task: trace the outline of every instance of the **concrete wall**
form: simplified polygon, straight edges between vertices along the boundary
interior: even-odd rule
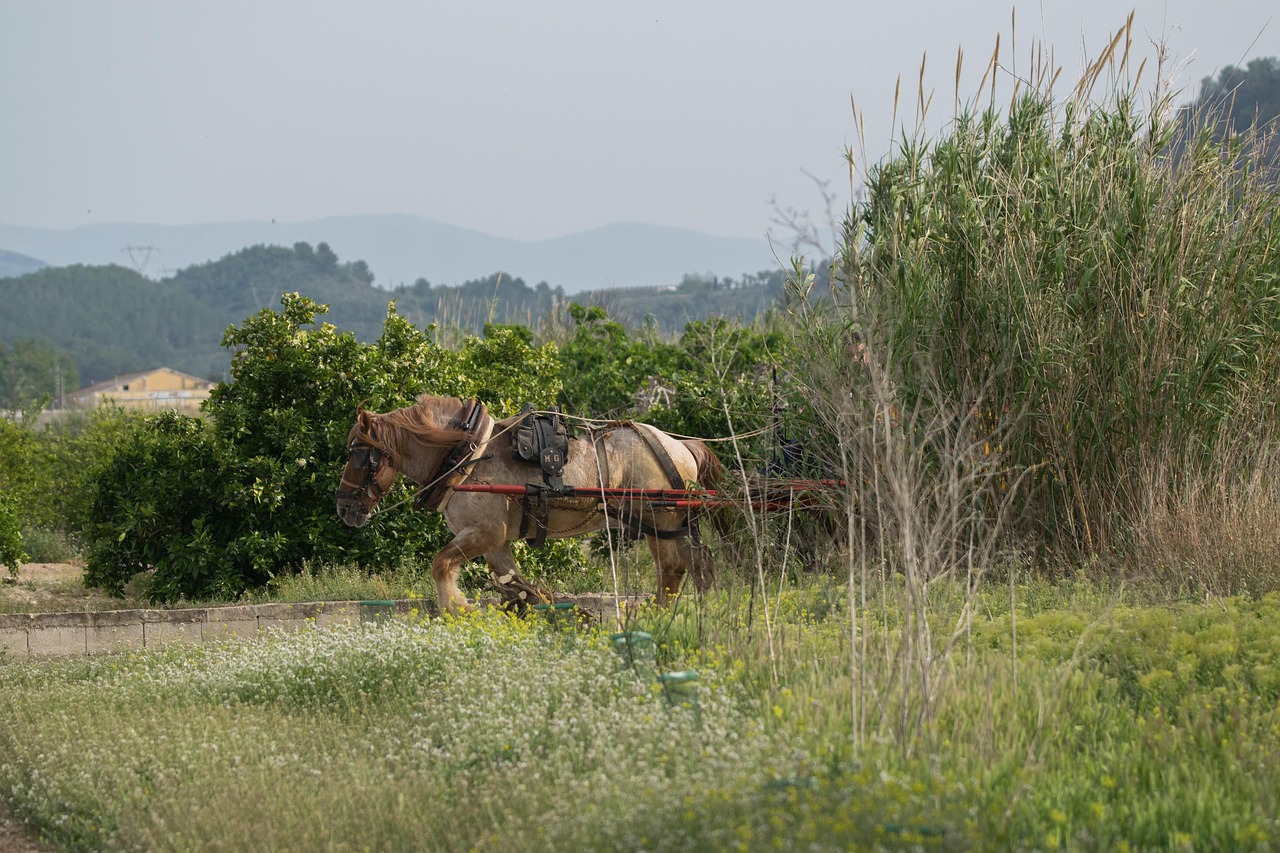
[[[170,610],[153,609],[66,613],[0,614],[0,665],[20,661],[151,648],[177,642],[193,643],[255,636],[266,630],[298,631],[307,628],[331,628],[416,612],[435,616],[435,604],[419,600],[400,600],[384,602],[320,602],[289,604],[281,603]],[[611,619],[615,611],[615,597],[610,595],[573,596],[578,612],[595,620]],[[629,596],[619,603],[624,610],[635,605],[641,597]]]

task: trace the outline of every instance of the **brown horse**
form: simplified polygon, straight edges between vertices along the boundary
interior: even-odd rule
[[[610,526],[646,537],[657,568],[657,601],[662,605],[677,593],[688,571],[701,592],[712,582],[712,568],[706,547],[697,543],[695,521],[686,509],[657,506],[641,500],[588,496],[591,489],[666,489],[713,484],[720,470],[719,462],[702,441],[678,440],[644,423],[616,422],[569,440],[568,458],[563,470],[563,483],[576,491],[575,497],[546,497],[545,512],[533,511],[521,497],[452,489],[461,482],[519,485],[544,482],[540,466],[513,459],[514,437],[522,416],[494,422],[479,402],[424,395],[414,405],[380,415],[360,408],[348,438],[348,455],[341,483],[335,494],[337,513],[347,524],[358,527],[367,522],[381,498],[401,473],[421,488],[418,502],[442,514],[455,537],[432,559],[432,573],[440,607],[452,611],[470,607],[457,586],[458,571],[469,559],[484,557],[500,590],[511,599],[536,591],[521,576],[509,546],[512,541],[540,531],[546,538],[574,537]]]

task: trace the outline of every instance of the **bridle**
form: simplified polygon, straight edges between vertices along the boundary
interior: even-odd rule
[[[335,492],[335,500],[356,500],[364,496],[376,503],[383,497],[384,491],[377,481],[377,475],[385,465],[390,462],[391,454],[386,448],[377,443],[371,437],[365,440],[355,440],[348,445],[347,452],[348,465],[364,472],[364,478],[358,487],[343,489],[349,482],[344,476]]]

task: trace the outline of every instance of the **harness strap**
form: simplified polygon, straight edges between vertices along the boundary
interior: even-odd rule
[[[429,481],[433,483],[432,487],[415,499],[415,507],[428,509],[443,513],[454,493],[452,486],[462,482],[470,475],[471,470],[484,454],[493,431],[494,421],[483,404],[473,397],[458,414],[459,428],[470,434],[470,440],[461,442],[442,458],[435,474]]]
[[[666,475],[673,488],[677,490],[684,490],[687,484],[675,465],[670,455],[663,446],[657,432],[656,428],[646,424],[633,422],[629,424],[634,431],[643,438]]]
[[[641,511],[628,511],[606,503],[602,507],[606,515],[622,524],[632,538],[638,538],[642,535],[655,537],[661,539],[676,539],[681,538],[688,534],[691,528],[687,519],[683,526],[667,530],[661,529],[643,519]]]

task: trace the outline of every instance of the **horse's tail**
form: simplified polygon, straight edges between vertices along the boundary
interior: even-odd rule
[[[718,458],[703,441],[695,439],[688,439],[681,442],[690,452],[695,460],[697,468],[697,484],[702,489],[716,489],[723,478],[723,466]]]

